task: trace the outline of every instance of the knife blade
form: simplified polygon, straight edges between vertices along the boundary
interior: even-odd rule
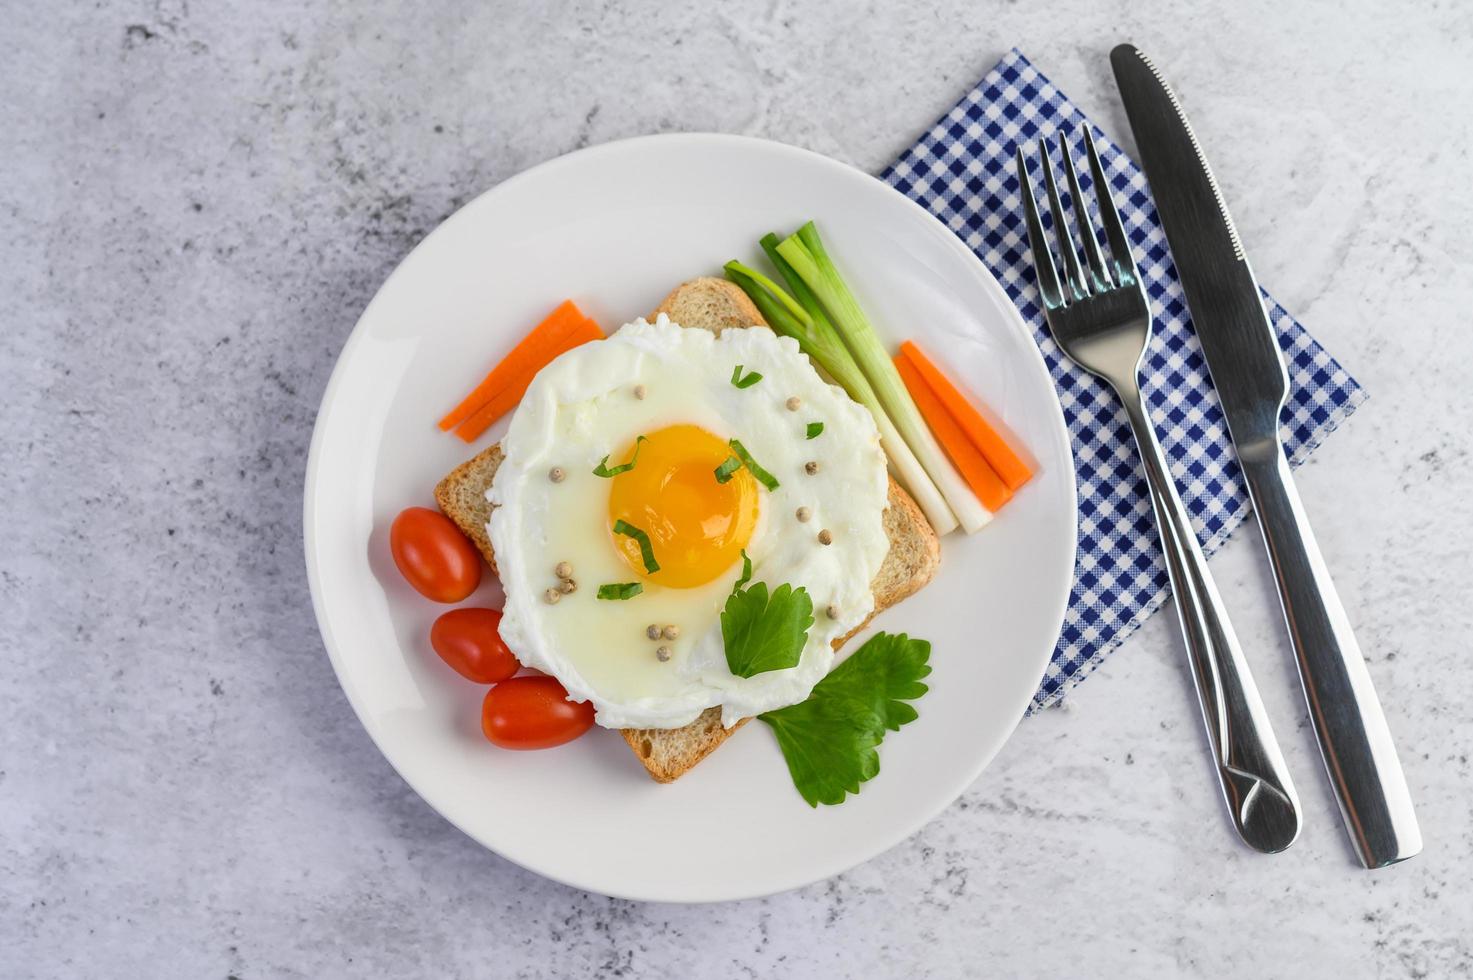
[[[1279,415],[1288,393],[1288,376],[1247,255],[1211,168],[1177,98],[1154,64],[1134,46],[1122,43],[1111,52],[1112,67],[1203,352],[1259,518],[1317,739],[1354,848],[1366,868],[1381,867],[1416,855],[1423,844],[1407,785],[1383,712],[1352,629],[1309,526],[1278,436]]]

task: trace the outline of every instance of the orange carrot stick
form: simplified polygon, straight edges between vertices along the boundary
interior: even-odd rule
[[[916,369],[920,376],[968,438],[1010,490],[1017,490],[1033,476],[1033,470],[993,428],[970,402],[912,341],[906,341],[900,345],[901,353]]]
[[[551,361],[565,352],[590,341],[603,339],[604,334],[592,320],[585,318],[539,360],[522,364],[519,373],[456,429],[456,435],[468,443],[472,442],[496,421],[519,403],[536,374]]]
[[[470,417],[524,371],[528,364],[542,365],[553,356],[547,353],[587,318],[571,301],[564,301],[518,343],[454,409],[437,423],[442,431],[449,431]]]
[[[907,357],[897,355],[894,359],[895,365],[918,410],[965,481],[986,509],[994,513],[1012,498],[1012,491],[992,468]]]

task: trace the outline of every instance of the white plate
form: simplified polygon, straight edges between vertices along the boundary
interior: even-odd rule
[[[417,246],[382,287],[352,332],[324,394],[309,458],[304,511],[306,558],[316,612],[334,669],[361,722],[392,765],[429,804],[473,838],[526,868],[577,887],[618,897],[666,901],[721,901],[787,890],[846,870],[913,834],[972,784],[1018,723],[1044,671],[1061,625],[1073,567],[1077,505],[1069,445],[1054,389],[1035,344],[1003,290],[954,235],[922,209],[869,175],[813,153],[768,141],[717,135],[672,135],[633,139],[572,153],[510,179],[465,206]],[[483,689],[455,675],[428,647],[428,627],[445,608],[418,596],[398,576],[387,549],[387,526],[406,505],[431,505],[435,481],[473,452],[433,424],[519,336],[566,296],[609,330],[652,309],[672,286],[696,275],[717,274],[726,259],[758,260],[760,235],[815,218],[838,264],[889,341],[914,337],[970,388],[1037,458],[1039,474],[982,534],[944,538],[942,567],[933,585],[876,620],[874,628],[906,631],[933,641],[931,690],[917,705],[921,718],[883,742],[881,774],[841,806],[811,809],[797,796],[770,730],[753,723],[677,783],[655,785],[617,734],[599,729],[567,746],[540,752],[504,752],[485,742],[478,728]],[[487,583],[469,604],[500,602],[495,583]],[[476,448],[500,437],[503,421]]]

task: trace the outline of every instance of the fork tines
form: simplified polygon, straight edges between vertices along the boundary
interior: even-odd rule
[[[1038,145],[1054,231],[1063,259],[1066,280],[1062,281],[1037,210],[1035,194],[1023,148],[1017,147],[1016,164],[1029,239],[1044,305],[1048,308],[1064,307],[1075,301],[1116,288],[1133,285],[1138,277],[1119,214],[1114,205],[1090,129],[1086,125],[1081,129],[1091,172],[1091,182],[1110,255],[1108,262],[1101,252],[1098,236],[1085,203],[1066,137],[1060,132],[1057,142],[1064,166],[1068,189],[1084,248],[1085,264],[1081,264],[1068,214],[1062,202],[1045,138],[1039,138]]]

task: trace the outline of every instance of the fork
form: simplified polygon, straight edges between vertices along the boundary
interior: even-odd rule
[[[1086,261],[1081,263],[1044,138],[1037,143],[1055,233],[1065,272],[1062,282],[1042,226],[1023,148],[1017,147],[1016,164],[1030,245],[1047,322],[1060,349],[1072,360],[1110,385],[1122,402],[1141,455],[1187,651],[1220,786],[1237,833],[1248,846],[1269,854],[1291,846],[1300,831],[1299,803],[1273,731],[1156,436],[1137,377],[1153,329],[1149,306],[1089,128],[1084,126],[1083,139],[1108,252],[1107,261],[1088,212],[1066,138],[1061,132],[1058,144]]]

